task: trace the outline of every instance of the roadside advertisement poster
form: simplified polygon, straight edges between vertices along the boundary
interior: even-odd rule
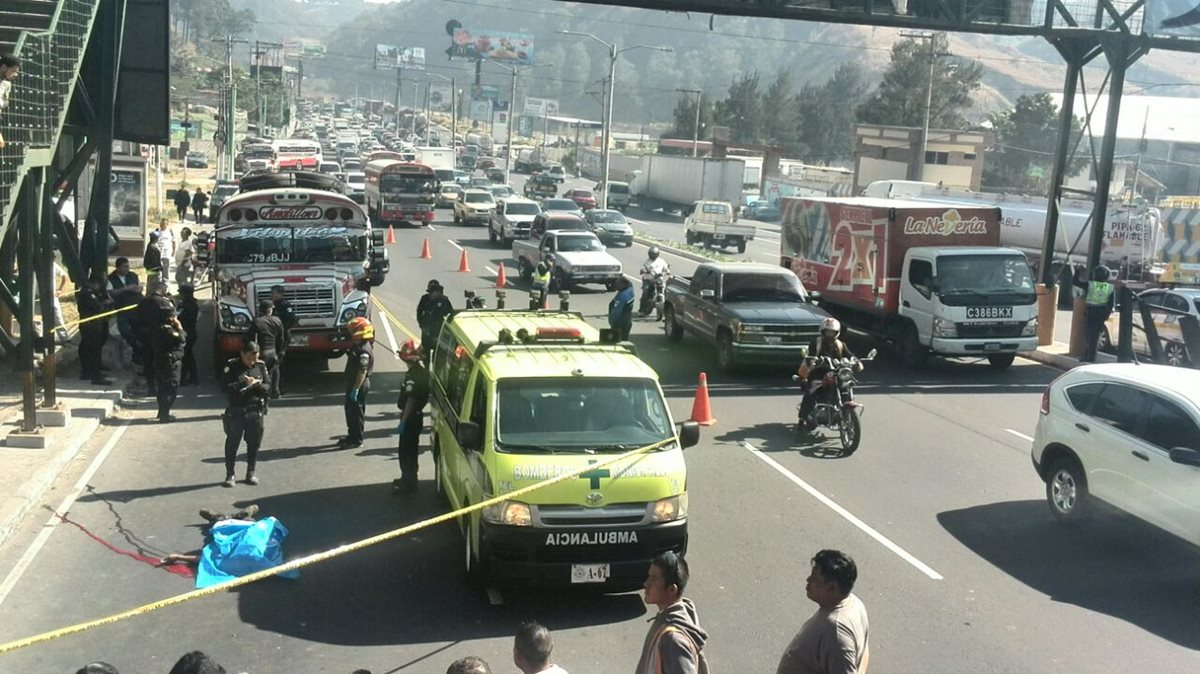
[[[1143,32],[1148,34],[1176,36],[1200,36],[1200,0],[1146,0],[1143,20]]]
[[[468,109],[468,119],[475,121],[490,121],[492,114],[492,101],[485,98],[483,99],[471,99]]]
[[[425,49],[420,47],[402,47],[394,45],[377,44],[375,54],[375,69],[384,69],[425,70]]]
[[[144,238],[146,217],[146,184],[145,171],[140,168],[114,168],[110,174],[110,210],[109,215],[110,225],[120,239],[139,242]]]
[[[289,38],[284,41],[284,54],[286,58],[293,59],[299,59],[324,58],[326,54],[326,48],[324,44],[317,40],[306,38]]]
[[[498,100],[500,94],[498,85],[476,84],[472,86],[472,99],[487,99],[494,102]]]
[[[559,114],[559,101],[556,99],[547,99],[530,97],[526,97],[525,101],[524,114],[530,116],[538,117],[547,116],[553,116]]]
[[[534,51],[534,41],[531,35],[464,27],[458,20],[451,20],[446,25],[446,32],[451,38],[451,43],[445,53],[452,59],[470,60],[474,61],[487,60],[518,65],[528,65],[533,63]]]

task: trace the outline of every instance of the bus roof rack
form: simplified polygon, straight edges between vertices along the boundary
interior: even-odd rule
[[[317,172],[307,171],[288,171],[284,172],[264,171],[259,171],[246,174],[240,179],[240,192],[248,192],[269,189],[292,187],[332,192],[340,194],[344,193],[344,184],[334,176]]]

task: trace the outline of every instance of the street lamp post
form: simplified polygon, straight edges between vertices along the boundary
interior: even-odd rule
[[[456,131],[457,117],[456,112],[455,87],[456,85],[454,77],[447,77],[436,73],[426,72],[427,75],[441,79],[449,83],[451,88],[451,96],[452,134],[450,147],[453,148]],[[427,122],[426,145],[428,146],[429,135],[428,130],[431,120],[430,113],[427,113]]]
[[[598,207],[606,210],[608,196],[607,181],[609,177],[610,161],[611,128],[615,86],[615,79],[617,59],[621,53],[635,49],[643,48],[666,52],[674,52],[672,47],[639,44],[621,48],[598,37],[591,33],[561,30],[557,33],[587,37],[605,46],[609,52],[609,63],[608,86],[605,107],[602,133],[601,172],[600,183],[602,187]]]
[[[512,162],[512,148],[514,137],[513,122],[516,106],[517,76],[517,66],[507,66],[494,62],[492,63],[511,74],[511,84],[507,126],[507,141],[505,145],[505,184],[509,184]],[[553,67],[553,64],[531,64],[526,67]]]

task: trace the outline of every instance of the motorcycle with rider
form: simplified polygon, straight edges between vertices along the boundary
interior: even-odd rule
[[[642,265],[640,275],[642,282],[642,290],[638,312],[640,317],[645,317],[655,312],[658,320],[662,320],[662,309],[666,284],[670,274],[669,264],[661,257],[659,248],[656,246],[649,248],[647,260]]]
[[[858,359],[840,338],[841,324],[836,318],[828,317],[822,322],[820,334],[810,345],[806,357],[792,378],[804,384],[804,395],[798,407],[798,431],[810,433],[821,426],[837,430],[845,453],[852,454],[858,447],[861,440],[861,427],[860,414],[863,406],[854,399],[853,389],[857,382],[856,375],[863,370],[863,363],[872,360],[877,353],[873,349],[866,358]]]

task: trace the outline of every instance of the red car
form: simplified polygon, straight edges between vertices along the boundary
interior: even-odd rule
[[[573,189],[566,192],[563,196],[569,198],[577,204],[582,210],[586,211],[595,208],[597,204],[594,194],[590,190],[584,189]]]

